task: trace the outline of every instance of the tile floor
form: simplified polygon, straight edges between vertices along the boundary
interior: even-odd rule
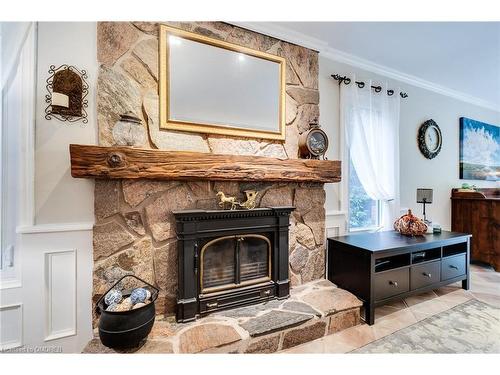
[[[472,298],[500,307],[500,274],[487,266],[471,265],[471,287],[469,291],[461,290],[461,283],[452,284],[432,291],[393,302],[375,309],[375,324],[371,326],[363,324],[347,329],[336,334],[330,335],[287,350],[282,353],[346,353],[415,323],[426,318],[451,308]]]

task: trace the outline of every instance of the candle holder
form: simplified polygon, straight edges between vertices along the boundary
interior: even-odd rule
[[[80,70],[73,66],[64,64],[56,68],[55,65],[51,65],[48,72],[50,75],[46,81],[46,86],[48,93],[45,97],[45,102],[48,104],[45,110],[45,118],[48,120],[55,118],[61,121],[75,122],[81,120],[84,124],[88,123],[87,113],[85,109],[89,106],[87,98],[89,85],[86,81],[88,77],[85,70]]]

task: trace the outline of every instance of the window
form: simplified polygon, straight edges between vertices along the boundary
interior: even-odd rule
[[[376,91],[371,89],[375,84],[372,80],[361,87],[355,84],[344,84],[340,86],[340,113],[341,129],[344,133],[345,147],[345,160],[349,162],[345,165],[348,187],[345,191],[345,200],[348,205],[348,231],[371,230],[392,230],[392,224],[399,212],[399,114],[400,100],[398,95],[387,95],[387,83],[380,84],[381,90]],[[356,83],[356,78],[351,74],[350,80]]]
[[[380,201],[371,199],[366,193],[360,181],[359,180],[352,162],[349,158],[349,230],[353,231],[375,229],[380,226],[381,210],[381,206]]]

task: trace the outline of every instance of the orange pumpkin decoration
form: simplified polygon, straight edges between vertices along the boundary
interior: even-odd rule
[[[407,214],[402,216],[394,222],[394,229],[403,235],[412,236],[422,235],[426,233],[427,229],[427,225],[424,221],[417,217],[413,215],[411,210],[409,209]]]

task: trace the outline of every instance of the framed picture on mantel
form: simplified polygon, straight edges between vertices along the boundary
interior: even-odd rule
[[[286,60],[282,57],[259,51],[205,36],[167,26],[161,24],[159,43],[160,65],[160,128],[171,130],[255,138],[281,140],[285,140],[285,88]]]
[[[500,127],[464,117],[460,117],[460,179],[471,180],[477,180],[500,181]]]

